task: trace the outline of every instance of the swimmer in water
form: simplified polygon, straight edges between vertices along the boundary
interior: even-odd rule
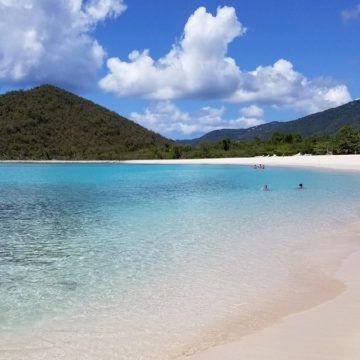
[[[266,184],[262,186],[261,190],[264,191],[268,191],[269,189],[268,190],[268,185]]]
[[[304,187],[302,183],[301,183],[298,185],[298,189],[303,189]]]

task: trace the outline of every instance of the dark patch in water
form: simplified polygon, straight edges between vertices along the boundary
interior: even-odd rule
[[[64,281],[57,283],[66,289],[66,290],[75,291],[78,287],[78,283],[74,281]]]

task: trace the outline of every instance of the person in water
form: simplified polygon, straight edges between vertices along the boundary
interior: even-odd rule
[[[304,188],[302,183],[301,182],[298,186],[298,189],[303,189]]]
[[[261,189],[264,191],[268,191],[269,189],[267,184],[264,184]]]

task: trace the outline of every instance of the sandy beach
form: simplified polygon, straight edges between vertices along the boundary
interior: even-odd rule
[[[307,167],[338,170],[360,171],[360,155],[320,155],[316,156],[310,155],[297,155],[293,156],[278,157],[278,156],[267,157],[229,158],[197,159],[151,160],[137,160],[119,161],[115,160],[103,161],[91,161],[86,160],[82,161],[52,160],[38,161],[34,160],[14,160],[0,161],[0,163],[27,163],[32,164],[37,163],[52,164],[66,164],[70,163],[79,164],[114,164],[118,163],[137,164],[179,164],[188,165],[195,164],[202,165],[200,164],[219,165],[246,165],[263,164],[267,166],[286,167]]]
[[[236,342],[212,348],[202,353],[186,358],[193,360],[286,360],[313,360],[317,359],[336,360],[359,360],[360,348],[360,284],[358,280],[358,275],[360,271],[360,253],[358,252],[350,256],[343,264],[335,277],[345,284],[346,290],[338,296],[333,299],[308,310],[288,316],[277,323],[251,335],[247,336]]]
[[[149,164],[195,164],[228,165],[245,165],[264,164],[265,166],[290,167],[307,167],[327,169],[340,170],[360,171],[360,155],[321,155],[317,156],[309,155],[297,155],[293,156],[289,156],[279,157],[275,156],[269,157],[232,158],[199,159],[161,160],[146,160],[124,161],[124,163]]]

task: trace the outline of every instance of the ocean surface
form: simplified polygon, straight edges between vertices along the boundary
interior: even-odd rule
[[[308,271],[316,267],[308,254],[315,248],[335,246],[337,230],[360,219],[360,177],[357,173],[277,168],[258,170],[243,166],[183,165],[148,165],[88,164],[74,165],[0,164],[0,359],[67,359],[170,359],[190,351],[192,345],[222,341],[231,322],[238,319],[234,327],[253,328],[261,321],[262,307],[286,293],[297,292],[300,269]],[[260,191],[262,184],[268,184],[270,191]],[[300,182],[304,184],[304,190],[295,189]]]

